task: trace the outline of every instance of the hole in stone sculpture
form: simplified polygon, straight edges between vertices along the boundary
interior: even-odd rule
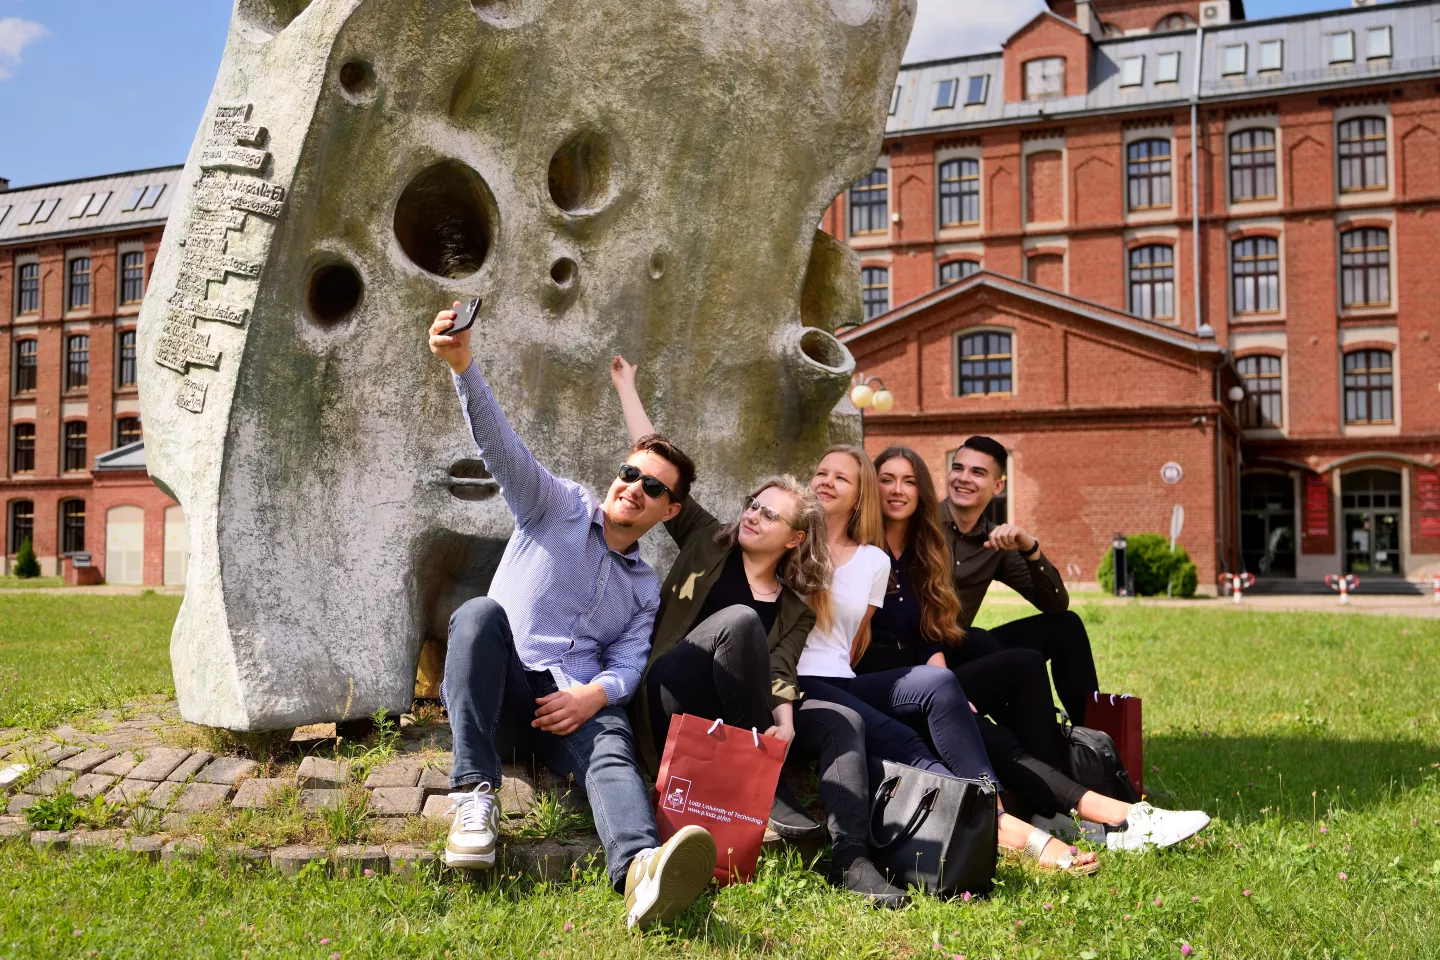
[[[452,464],[449,471],[450,484],[449,492],[458,499],[469,501],[481,501],[494,496],[498,491],[498,486],[482,459],[461,459]]]
[[[800,337],[800,351],[812,361],[829,369],[836,370],[843,368],[846,364],[847,354],[846,348],[831,335],[819,329],[807,329]]]
[[[400,196],[394,215],[394,230],[401,248],[414,263],[432,274],[452,278],[468,277],[482,266],[493,242],[494,202],[487,185],[477,173],[459,162],[446,160],[426,168],[413,179]]]
[[[604,138],[594,132],[581,132],[571,137],[555,152],[549,165],[548,184],[551,198],[559,208],[571,213],[593,212],[603,206],[609,198],[612,176],[612,159],[611,152]]]
[[[663,255],[658,251],[653,253],[650,259],[648,268],[649,274],[653,279],[658,280],[662,278],[665,270],[665,261]]]
[[[358,305],[363,294],[363,282],[357,271],[347,263],[327,262],[316,267],[310,277],[307,292],[307,303],[312,320],[323,326],[332,326],[346,320]]]
[[[553,263],[550,272],[551,278],[556,285],[562,288],[569,287],[575,280],[578,268],[574,261],[568,258],[560,258]]]
[[[311,0],[238,0],[236,15],[240,20],[272,36],[282,31],[309,6]]]
[[[369,99],[375,89],[375,77],[372,65],[362,60],[352,60],[344,64],[339,70],[339,81],[346,94],[353,100]]]

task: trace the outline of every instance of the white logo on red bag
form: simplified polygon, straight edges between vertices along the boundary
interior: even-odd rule
[[[669,786],[666,793],[663,804],[665,808],[677,812],[685,812],[686,804],[691,786],[691,781],[683,778],[673,777],[669,781]]]

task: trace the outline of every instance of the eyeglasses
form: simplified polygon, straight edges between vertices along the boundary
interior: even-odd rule
[[[651,499],[657,500],[664,496],[669,496],[673,502],[675,498],[671,490],[661,481],[654,477],[643,474],[640,469],[630,464],[622,464],[617,472],[620,480],[627,484],[631,484],[637,481],[641,481],[641,488],[644,494]]]
[[[783,522],[793,529],[798,529],[793,522],[774,510],[757,502],[756,498],[752,496],[745,499],[745,511],[759,513],[764,525],[768,526],[778,522]]]

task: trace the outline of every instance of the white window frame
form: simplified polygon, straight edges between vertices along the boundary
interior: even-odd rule
[[[1354,37],[1353,31],[1349,30],[1331,32],[1325,36],[1326,46],[1327,63],[1331,65],[1347,63],[1353,63],[1355,58]],[[1336,44],[1343,39],[1346,48],[1344,56],[1337,56]]]
[[[1390,59],[1393,55],[1393,37],[1390,25],[1382,25],[1366,28],[1367,60],[1380,59]],[[1377,50],[1377,44],[1374,39],[1378,36],[1383,37],[1383,52]]]
[[[1120,87],[1132,87],[1144,85],[1144,62],[1146,58],[1142,55],[1124,58],[1121,62]]]
[[[965,106],[972,106],[983,105],[988,97],[988,88],[989,74],[970,75],[967,79]],[[978,99],[972,99],[970,93],[976,79],[980,81],[980,94]]]
[[[1241,76],[1247,73],[1248,44],[1241,43],[1223,46],[1221,61],[1221,76]],[[1239,65],[1233,64],[1233,56],[1238,50]]]
[[[932,110],[939,110],[954,109],[958,93],[959,77],[948,77],[937,82],[935,100],[932,106]],[[949,85],[948,97],[944,96],[945,89],[947,84]]]
[[[1155,83],[1178,83],[1180,67],[1180,51],[1167,51],[1157,54]],[[1167,71],[1165,65],[1168,59],[1173,65],[1173,71]]]
[[[1278,72],[1283,70],[1284,56],[1283,50],[1284,44],[1283,39],[1276,38],[1260,41],[1257,68],[1257,72]],[[1276,54],[1274,65],[1267,65],[1266,50],[1275,50]]]

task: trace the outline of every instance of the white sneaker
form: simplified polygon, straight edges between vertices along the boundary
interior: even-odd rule
[[[681,913],[708,885],[716,866],[716,846],[713,838],[705,829],[695,825],[686,825],[661,846],[643,851],[633,859],[627,870],[624,901],[627,915],[627,928],[646,927],[656,923],[668,923]]]
[[[1196,834],[1210,823],[1210,817],[1202,811],[1171,811],[1153,808],[1149,803],[1141,802],[1132,805],[1125,822],[1119,826],[1106,828],[1106,845],[1109,850],[1138,851],[1150,846],[1167,847]]]
[[[452,824],[446,846],[444,859],[447,866],[463,869],[488,869],[495,863],[499,826],[499,805],[489,783],[481,782],[473,790],[448,794],[455,803]]]

